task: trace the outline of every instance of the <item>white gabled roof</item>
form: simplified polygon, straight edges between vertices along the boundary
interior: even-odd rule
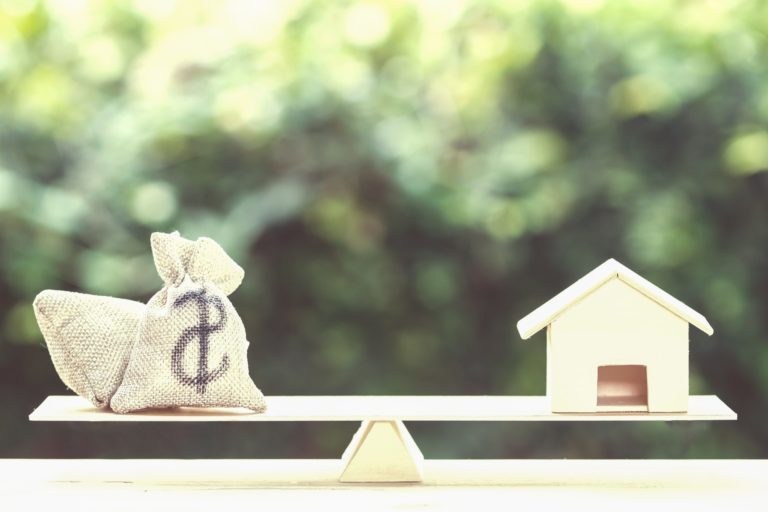
[[[561,313],[570,306],[601,286],[611,279],[618,278],[638,291],[709,335],[713,334],[713,329],[703,316],[683,303],[614,259],[609,259],[519,321],[517,327],[522,338],[527,339],[540,330],[548,325]]]

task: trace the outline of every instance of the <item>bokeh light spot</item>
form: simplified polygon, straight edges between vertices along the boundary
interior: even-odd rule
[[[0,210],[12,209],[18,204],[18,197],[16,189],[17,185],[17,181],[15,176],[11,172],[0,169]]]
[[[146,225],[158,225],[168,221],[175,213],[177,209],[177,200],[175,192],[171,185],[165,182],[149,182],[141,185],[134,191],[131,203],[131,214],[138,221]]]
[[[520,176],[532,173],[552,166],[562,161],[565,155],[565,151],[567,146],[565,140],[557,133],[549,129],[525,130],[503,147],[500,157],[503,164],[509,166],[509,171],[514,174]]]
[[[381,6],[374,4],[366,3],[355,5],[350,8],[345,17],[344,24],[344,34],[347,41],[356,46],[363,47],[373,47],[383,42],[390,32],[390,18],[388,13]]]
[[[51,187],[40,190],[37,205],[36,216],[36,220],[42,224],[50,228],[65,233],[73,232],[78,226],[82,218],[88,211],[88,204],[82,196],[72,192],[56,188]]]
[[[489,209],[488,216],[486,219],[486,226],[489,232],[495,237],[500,239],[515,238],[522,234],[525,230],[526,226],[525,218],[521,209],[515,202],[509,201],[500,201],[493,204]]]
[[[750,174],[755,172],[768,170],[768,132],[764,131],[759,131],[738,136],[730,140],[725,150],[724,156],[726,164],[731,172],[738,174]]]
[[[662,109],[667,105],[669,93],[664,83],[651,76],[641,75],[623,80],[613,87],[611,91],[611,99],[614,110],[620,117],[632,117],[638,115],[651,113]]]
[[[81,57],[80,66],[86,75],[95,81],[99,82],[112,80],[118,78],[123,72],[125,64],[125,57],[121,48],[116,39],[108,36],[101,36],[89,40],[85,43],[81,52]]]

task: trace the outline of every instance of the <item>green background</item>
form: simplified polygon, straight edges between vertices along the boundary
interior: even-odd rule
[[[521,317],[606,259],[613,256],[705,315],[716,330],[711,338],[691,328],[691,393],[718,395],[739,413],[739,422],[688,424],[409,424],[426,457],[768,457],[768,3],[761,1],[653,1],[340,2],[66,1],[4,0],[0,2],[0,457],[338,457],[356,426],[351,424],[145,425],[29,424],[26,416],[47,395],[67,392],[53,369],[30,304],[41,289],[66,289],[146,301],[161,285],[149,251],[149,234],[159,230],[215,238],[246,271],[245,283],[230,297],[247,327],[252,378],[266,394],[544,394],[545,384],[544,334],[522,343],[514,325]]]

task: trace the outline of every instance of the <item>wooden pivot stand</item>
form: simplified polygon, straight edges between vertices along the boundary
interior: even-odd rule
[[[375,421],[365,420],[342,455],[342,472],[339,478],[339,482],[421,482],[423,478],[423,469],[424,457],[402,421]]]
[[[735,420],[737,415],[717,396],[690,396],[687,413],[553,413],[547,397],[529,396],[275,396],[267,398],[268,410],[260,415],[239,408],[186,408],[153,410],[121,415],[93,407],[87,400],[74,396],[50,396],[29,416],[31,421],[137,422],[218,421],[361,421],[361,426],[342,456],[341,482],[420,482],[424,479],[423,456],[404,425],[403,421],[690,421]]]

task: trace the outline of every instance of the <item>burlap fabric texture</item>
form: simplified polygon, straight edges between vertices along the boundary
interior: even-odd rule
[[[109,404],[115,412],[124,413],[142,409],[184,406],[201,407],[226,406],[247,408],[260,412],[266,409],[264,398],[249,376],[247,356],[248,343],[242,321],[227,297],[241,284],[244,272],[215,241],[204,237],[192,242],[177,234],[154,233],[150,239],[156,267],[165,284],[149,301],[140,320],[136,339],[122,383]]]
[[[38,324],[44,336],[55,369],[66,386],[98,407],[107,407],[122,380],[145,306],[141,303],[123,299],[56,290],[44,290],[35,299],[33,305]]]

